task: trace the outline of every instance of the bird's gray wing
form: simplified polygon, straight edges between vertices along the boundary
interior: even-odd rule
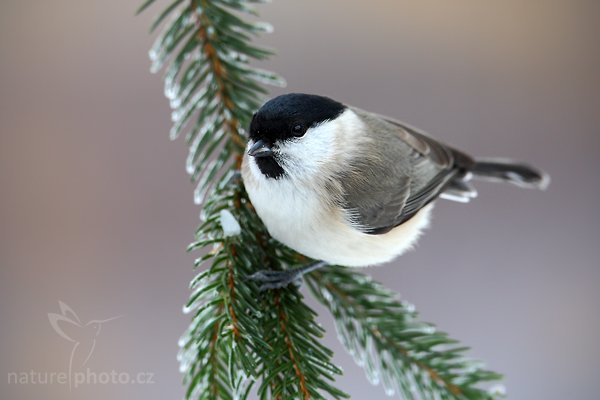
[[[371,114],[375,117],[379,118],[392,125],[396,126],[399,130],[399,134],[405,142],[409,144],[425,158],[443,168],[449,168],[453,166],[454,162],[454,156],[455,150],[444,144],[432,138],[423,131],[397,120],[384,116],[376,114]]]
[[[352,222],[356,228],[366,233],[375,233],[386,229],[400,219],[407,200],[410,195],[411,180],[408,174],[396,167],[393,172],[385,170],[378,165],[374,165],[366,160],[366,163],[354,162],[351,167],[345,171],[340,180],[344,195],[343,206],[347,211]]]
[[[466,156],[443,144],[438,142],[421,132],[405,124],[357,109],[353,109],[372,131],[372,137],[376,138],[364,151],[349,168],[351,175],[342,180],[346,206],[358,228],[367,233],[376,234],[385,233],[409,219],[422,208],[440,195],[451,181],[465,173],[461,165]]]

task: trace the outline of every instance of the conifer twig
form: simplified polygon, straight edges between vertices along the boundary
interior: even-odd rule
[[[374,384],[382,383],[387,394],[399,393],[405,399],[416,399],[444,398],[453,399],[496,399],[499,394],[481,388],[480,384],[501,379],[499,374],[483,369],[481,363],[467,358],[463,355],[468,348],[457,345],[457,341],[449,338],[446,333],[436,330],[433,325],[421,322],[417,319],[418,315],[411,304],[398,301],[397,295],[364,275],[342,267],[332,267],[324,270],[313,272],[308,278],[309,287],[316,298],[332,312],[340,339],[359,365],[363,366],[369,380]]]
[[[210,262],[211,266],[192,281],[192,295],[184,310],[194,313],[190,327],[181,339],[180,360],[189,398],[214,399],[247,398],[255,382],[260,382],[257,391],[261,398],[294,398],[299,392],[306,399],[342,398],[346,395],[332,385],[333,377],[342,372],[331,363],[332,352],[319,343],[324,331],[315,322],[316,314],[305,305],[297,288],[261,293],[254,282],[244,279],[262,265],[277,269],[297,264],[296,256],[269,237],[249,202],[239,179],[235,178],[245,144],[244,131],[265,90],[262,83],[280,84],[282,80],[274,74],[248,66],[249,59],[265,59],[271,52],[249,44],[251,35],[271,30],[267,24],[246,22],[239,16],[243,13],[253,13],[251,0],[176,0],[170,4],[153,25],[154,30],[172,14],[172,22],[166,24],[150,52],[155,72],[166,65],[165,92],[174,110],[171,137],[175,140],[184,130],[190,150],[186,167],[197,185],[195,199],[203,202],[202,223],[196,233],[198,239],[189,249],[208,249],[207,253],[196,261],[197,266]],[[225,229],[223,212],[240,226],[233,235]],[[149,0],[141,6],[140,12],[155,1]]]

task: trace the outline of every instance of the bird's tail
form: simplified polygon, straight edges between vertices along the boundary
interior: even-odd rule
[[[486,180],[506,182],[511,183],[524,188],[545,189],[548,185],[550,181],[549,175],[539,170],[527,165],[504,159],[478,159],[470,170],[475,178]]]

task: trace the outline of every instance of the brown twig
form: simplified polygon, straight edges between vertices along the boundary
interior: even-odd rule
[[[232,140],[241,150],[245,147],[245,142],[239,132],[239,121],[232,115],[235,109],[235,105],[228,94],[225,82],[228,73],[221,60],[215,48],[211,43],[212,38],[208,33],[207,28],[213,24],[205,13],[198,11],[198,0],[191,0],[192,11],[195,17],[195,22],[197,30],[196,36],[197,40],[201,42],[201,50],[211,66],[214,77],[218,87],[217,95],[221,98],[223,106],[228,112],[229,116],[225,118],[225,123],[229,128]],[[206,0],[201,0],[202,11],[207,7]],[[241,158],[238,151],[238,156],[235,162],[241,164]]]
[[[245,143],[239,132],[239,121],[233,115],[235,105],[228,94],[226,84],[227,71],[222,62],[215,48],[210,41],[215,39],[208,34],[208,28],[212,23],[206,14],[202,11],[198,11],[198,0],[191,0],[191,4],[192,12],[195,17],[195,24],[197,29],[196,38],[201,44],[202,51],[212,69],[213,74],[218,87],[217,95],[220,97],[222,104],[228,115],[225,116],[225,123],[229,128],[232,140],[241,150],[245,147]],[[228,309],[231,316],[233,333],[235,338],[239,340],[240,334],[237,321],[237,317],[233,305],[235,298],[235,272],[233,268],[233,262],[228,262],[228,278],[227,282],[230,294],[231,301]],[[240,169],[242,158],[242,151],[237,151],[235,162],[236,168]],[[235,247],[232,243],[230,246],[230,253],[232,257],[236,257],[236,251]],[[203,11],[207,6],[206,0],[202,0],[199,2]],[[241,202],[236,195],[235,208],[241,207]]]
[[[211,43],[212,39],[208,33],[207,27],[212,24],[206,14],[198,11],[198,0],[191,0],[191,5],[195,18],[197,30],[196,37],[201,43],[202,52],[210,64],[218,87],[217,95],[221,98],[222,104],[230,116],[226,116],[225,122],[230,131],[232,141],[238,148],[235,160],[235,168],[240,169],[242,161],[242,152],[245,147],[245,141],[239,133],[239,122],[233,115],[235,105],[228,94],[226,84],[227,71],[214,47]],[[294,369],[295,373],[299,380],[299,386],[304,400],[310,399],[310,393],[306,386],[306,379],[299,366],[296,358],[293,343],[286,329],[287,316],[280,302],[278,291],[273,299],[277,305],[280,325]],[[238,338],[240,334],[237,325],[237,318],[232,305],[235,297],[235,285],[233,263],[229,263],[228,278],[228,286],[230,291],[231,303],[229,309],[233,325],[234,336]],[[237,208],[241,208],[241,202],[237,195],[234,203]],[[232,244],[230,248],[231,255],[235,258],[236,250]],[[206,6],[206,0],[199,0],[203,10]],[[266,243],[259,244],[266,248]]]
[[[281,330],[284,335],[284,340],[288,348],[288,352],[294,368],[295,373],[298,378],[299,382],[299,389],[303,396],[304,400],[310,399],[310,393],[306,386],[306,379],[299,366],[295,356],[294,346],[292,340],[288,334],[286,324],[287,320],[287,316],[281,305],[280,298],[279,290],[276,290],[274,298],[275,304],[278,310],[279,321]]]

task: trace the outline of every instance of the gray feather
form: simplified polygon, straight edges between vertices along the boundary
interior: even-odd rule
[[[506,159],[493,158],[489,159],[477,159],[477,161],[471,170],[473,173],[474,177],[486,180],[506,182],[525,188],[542,189],[546,189],[550,181],[550,177],[544,172],[525,164]]]
[[[449,200],[465,203],[469,202],[473,198],[477,197],[477,191],[467,182],[463,179],[453,179],[447,186],[444,190],[444,192],[440,194],[440,197]]]
[[[357,227],[367,233],[380,234],[387,232],[410,218],[422,208],[440,195],[453,180],[462,178],[465,170],[457,161],[463,164],[473,163],[471,158],[445,145],[438,142],[413,128],[396,121],[391,121],[359,109],[352,109],[372,131],[368,133],[374,140],[365,145],[341,177],[345,206]]]

